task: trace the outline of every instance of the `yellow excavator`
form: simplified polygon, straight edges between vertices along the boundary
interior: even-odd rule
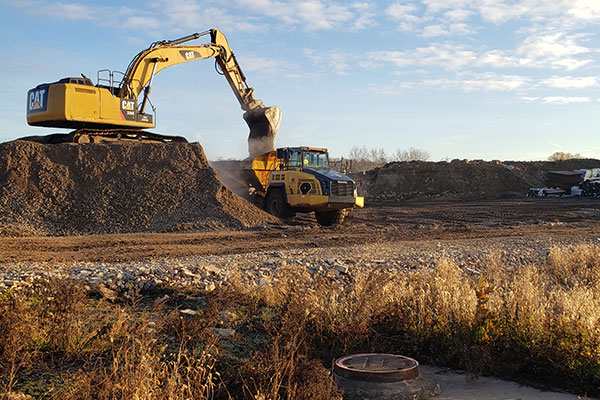
[[[277,107],[265,107],[262,101],[254,98],[254,90],[247,85],[245,77],[224,35],[215,28],[205,32],[192,34],[175,40],[156,41],[135,56],[124,73],[107,70],[99,70],[96,86],[87,76],[64,78],[56,82],[41,84],[27,92],[27,121],[29,125],[76,129],[69,134],[49,135],[45,142],[95,142],[112,140],[181,141],[187,141],[182,137],[161,135],[142,130],[155,127],[153,115],[146,110],[154,76],[165,68],[182,63],[215,57],[217,72],[224,75],[244,111],[243,117],[250,128],[248,144],[251,157],[273,150],[273,142],[281,121],[281,110]],[[210,34],[210,43],[198,45],[183,45],[188,42]]]

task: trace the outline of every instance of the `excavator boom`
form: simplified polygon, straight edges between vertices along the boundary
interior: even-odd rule
[[[249,139],[249,151],[252,156],[272,150],[273,142],[280,124],[281,113],[278,107],[265,107],[262,101],[254,98],[254,90],[247,85],[246,79],[224,35],[215,28],[205,32],[192,34],[175,40],[167,40],[152,43],[150,47],[137,54],[130,63],[119,85],[113,85],[112,74],[108,85],[102,84],[100,78],[95,86],[89,78],[65,78],[53,83],[39,85],[28,92],[27,120],[30,125],[52,127],[87,129],[135,130],[155,127],[153,116],[146,111],[153,79],[160,71],[171,66],[201,59],[214,58],[244,111],[244,118],[250,129]],[[210,43],[195,45],[183,44],[210,34]],[[98,136],[107,136],[99,131]],[[91,137],[88,130],[85,137]]]

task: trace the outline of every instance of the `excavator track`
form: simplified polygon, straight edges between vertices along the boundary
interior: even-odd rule
[[[46,144],[75,143],[96,143],[122,141],[122,142],[155,143],[187,143],[188,141],[184,137],[171,135],[166,135],[149,132],[136,129],[97,129],[83,128],[64,134],[61,133],[42,136],[32,136],[20,138],[20,140],[26,140]]]
[[[69,134],[72,138],[71,142],[78,143],[92,143],[112,141],[126,141],[149,142],[156,142],[167,143],[174,142],[187,143],[188,141],[183,137],[179,136],[158,134],[136,129],[114,129],[102,130],[85,128],[73,131]]]

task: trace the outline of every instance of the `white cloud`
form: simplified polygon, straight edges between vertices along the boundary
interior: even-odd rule
[[[423,2],[427,7],[428,12],[435,13],[449,9],[452,10],[460,9],[464,9],[474,2],[467,0],[423,0]]]
[[[526,63],[525,61],[520,59],[517,57],[511,56],[508,52],[499,50],[491,50],[482,53],[479,57],[477,64],[481,66],[493,67],[498,68],[508,67],[521,66]]]
[[[474,22],[473,19],[478,16],[484,21],[499,25],[509,21],[517,20],[525,24],[542,25],[575,29],[581,26],[581,21],[588,23],[596,23],[600,21],[600,1],[596,0],[420,0],[406,0],[393,2],[385,11],[387,16],[398,22],[401,30],[419,32],[425,37],[434,37],[431,26],[425,29],[424,36],[420,26],[424,21],[431,21],[431,25],[440,25],[445,26],[452,22]],[[448,29],[443,29],[453,34],[465,34],[465,31],[458,32]],[[473,26],[466,33],[473,33]]]
[[[527,65],[527,61],[498,50],[491,50],[478,53],[462,45],[449,43],[444,43],[440,44],[433,44],[429,46],[406,51],[385,51],[371,52],[366,55],[367,60],[361,65],[369,65],[369,63],[390,63],[401,68],[413,66],[432,67],[448,70],[456,70],[461,68],[474,67],[494,68],[515,67]]]
[[[451,33],[461,35],[465,35],[473,33],[473,31],[467,24],[463,23],[454,23],[450,25],[450,31]]]
[[[418,85],[413,82],[405,82],[393,80],[385,84],[376,84],[369,85],[368,90],[371,92],[382,95],[396,95],[404,93],[406,89],[414,88]]]
[[[274,59],[269,59],[261,57],[251,56],[246,57],[240,57],[240,64],[243,65],[243,70],[246,71],[258,72],[273,76],[281,75],[285,72],[295,68],[294,65],[286,61]]]
[[[414,14],[419,10],[417,6],[411,3],[407,4],[397,2],[386,8],[385,13],[386,15],[399,24],[399,29],[405,31],[410,31],[414,29],[417,25],[421,23],[424,19]]]
[[[503,0],[480,0],[475,2],[474,7],[485,20],[498,24],[514,19],[528,19],[534,21],[541,21],[561,15],[565,15],[569,10],[572,0],[521,0],[517,1]]]
[[[512,91],[529,87],[530,79],[526,77],[513,75],[505,75],[490,73],[483,74],[477,74],[471,77],[451,79],[446,78],[438,79],[424,80],[423,83],[428,86],[433,86],[448,89],[456,89],[468,92],[484,90],[497,91]]]
[[[591,59],[587,59],[579,60],[571,58],[564,58],[566,59],[556,60],[551,63],[557,67],[561,67],[566,69],[570,71],[581,67],[590,63],[594,61]]]
[[[220,8],[210,7],[211,8],[202,9],[201,13],[190,17],[181,22],[184,24],[186,30],[195,30],[199,27],[213,28],[216,23],[213,21],[218,21],[219,29],[226,33],[235,31],[246,32],[253,32],[265,29],[266,25],[256,22],[251,19],[242,19]]]
[[[516,54],[523,56],[523,63],[539,67],[560,68],[568,70],[573,70],[578,68],[591,62],[591,58],[580,58],[591,53],[591,49],[578,44],[577,41],[585,36],[575,34],[569,35],[562,32],[547,34],[537,34],[531,35],[524,40],[521,46],[516,49]]]
[[[156,18],[152,17],[133,16],[125,19],[125,25],[131,28],[150,29],[155,28],[160,25],[160,21]]]
[[[459,44],[449,43],[433,44],[429,46],[405,51],[383,51],[367,53],[367,58],[372,62],[391,63],[399,67],[418,66],[434,66],[446,69],[454,69],[464,67],[492,67],[496,68],[517,67],[546,68],[573,70],[593,61],[589,58],[574,58],[579,55],[586,55],[592,51],[588,48],[576,44],[575,37],[567,37],[555,34],[543,36],[530,36],[516,51],[504,50],[498,50],[476,51]],[[424,30],[424,37],[431,37],[450,34],[444,27],[437,25],[431,25]]]
[[[593,87],[597,86],[600,82],[598,78],[590,76],[586,77],[558,76],[554,76],[554,77],[546,79],[540,82],[539,86],[545,86],[555,88],[575,89],[579,89]]]
[[[576,0],[572,8],[567,12],[571,15],[579,19],[588,20],[600,20],[600,2],[597,0]]]
[[[79,21],[82,20],[100,20],[100,16],[107,11],[111,11],[112,15],[118,16],[126,10],[132,14],[132,10],[124,8],[113,8],[62,2],[49,2],[41,0],[23,0],[21,1],[12,1],[11,3],[25,12],[32,15],[42,15],[63,20]]]
[[[559,57],[570,56],[585,53],[587,53],[591,50],[576,43],[577,35],[567,36],[561,33],[553,33],[555,34],[539,35],[534,35],[526,38],[522,45],[517,49],[517,54],[523,54],[531,58],[552,57]]]
[[[153,17],[159,20],[162,26],[175,32],[183,32],[196,31],[199,27],[208,28],[214,27],[214,21],[219,21],[218,28],[226,32],[238,31],[249,32],[264,29],[264,25],[260,24],[249,18],[243,19],[231,14],[227,9],[210,6],[205,6],[202,2],[195,0],[157,0],[150,4]]]
[[[375,19],[376,15],[372,10],[371,4],[367,3],[357,3],[352,4],[352,9],[356,10],[357,16],[353,24],[353,30],[358,31],[367,28],[372,27],[378,25]]]
[[[328,6],[326,6],[319,1],[306,1],[297,3],[296,11],[298,16],[298,17],[306,23],[306,28],[310,30],[327,29],[332,29],[335,23],[347,21],[351,18],[352,14],[344,7],[335,4]]]
[[[423,30],[422,36],[427,38],[430,37],[434,37],[448,35],[450,32],[447,30],[441,25],[428,25],[430,26],[426,26]]]
[[[187,27],[192,26],[201,22],[202,8],[198,2],[191,0],[177,0],[173,1],[158,1],[154,6],[155,9],[160,9],[162,14],[168,18],[171,22],[180,24],[187,28]]]
[[[521,96],[520,99],[526,102],[534,102],[539,100],[540,99],[539,97],[531,96]]]
[[[592,100],[588,97],[575,97],[553,96],[547,96],[549,97],[545,97],[541,100],[545,103],[560,104],[582,103],[589,102]]]
[[[88,20],[93,19],[93,10],[89,7],[84,5],[76,4],[70,4],[58,2],[51,5],[49,5],[40,10],[39,9],[40,13],[48,15],[55,17],[74,20]]]
[[[470,10],[462,8],[454,8],[444,13],[444,16],[448,19],[454,21],[463,21],[467,19],[474,14],[474,12]]]
[[[158,28],[166,28],[171,31],[177,32],[193,30],[199,27],[212,27],[215,21],[219,21],[219,28],[228,31],[252,31],[264,28],[262,24],[254,23],[252,19],[245,19],[234,16],[225,9],[204,6],[200,0],[156,0],[149,3],[147,8],[136,10],[126,7],[105,6],[40,0],[24,0],[18,1],[10,0],[14,7],[22,9],[25,13],[75,21],[89,21],[95,25],[121,28],[125,30],[138,29],[150,31],[154,31]]]
[[[343,2],[336,2],[317,0],[310,0],[286,2],[273,0],[236,0],[237,5],[244,8],[246,12],[250,11],[265,16],[277,19],[287,24],[300,25],[307,30],[326,30],[350,27],[356,31],[374,25],[373,14],[368,3],[355,2],[349,5]]]
[[[418,66],[423,66],[436,67],[453,70],[474,64],[478,58],[476,53],[470,50],[465,49],[463,46],[450,44],[434,44],[427,47],[417,48],[411,51],[386,51],[372,52],[367,54],[367,58],[373,61],[393,63],[396,67]]]
[[[305,56],[311,60],[313,64],[326,71],[332,71],[339,75],[349,75],[350,64],[349,60],[353,57],[338,51],[332,51],[325,53],[311,49],[305,48],[303,51]]]
[[[529,78],[523,76],[488,73],[470,75],[464,74],[451,78],[424,79],[420,81],[392,81],[388,84],[380,85],[370,85],[369,90],[376,93],[388,95],[393,95],[400,94],[409,89],[421,87],[432,87],[447,90],[456,90],[465,92],[484,91],[511,91],[526,90],[531,86]]]
[[[261,13],[268,16],[281,19],[285,22],[293,23],[297,20],[294,17],[295,11],[293,5],[281,1],[265,0],[238,0],[237,4],[246,9]]]

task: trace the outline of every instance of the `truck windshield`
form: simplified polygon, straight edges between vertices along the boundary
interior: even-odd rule
[[[303,151],[302,155],[303,159],[303,168],[318,170],[329,170],[330,168],[329,164],[328,155],[326,152],[310,151]]]

